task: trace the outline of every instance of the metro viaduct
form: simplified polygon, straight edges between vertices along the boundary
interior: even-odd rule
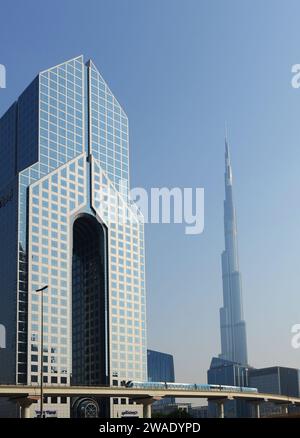
[[[300,406],[300,398],[273,394],[249,392],[234,392],[221,389],[212,390],[184,389],[156,389],[98,386],[45,386],[43,389],[44,396],[59,397],[74,397],[95,396],[103,398],[119,397],[128,398],[138,403],[143,404],[143,414],[144,418],[151,418],[151,406],[154,401],[166,397],[189,398],[204,398],[214,402],[218,405],[219,418],[224,418],[224,403],[228,400],[232,400],[236,399],[245,400],[253,404],[255,408],[255,416],[260,418],[260,403],[265,402],[271,402],[284,405],[286,409],[291,404]],[[8,399],[19,404],[21,408],[21,418],[30,418],[30,407],[32,403],[40,398],[40,386],[6,385],[0,385],[0,397],[10,398]]]

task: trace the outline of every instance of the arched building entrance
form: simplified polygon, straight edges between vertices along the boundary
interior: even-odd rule
[[[75,219],[73,226],[72,280],[72,385],[99,385],[108,383],[108,322],[107,275],[107,237],[106,228],[93,216],[86,214],[82,214]]]

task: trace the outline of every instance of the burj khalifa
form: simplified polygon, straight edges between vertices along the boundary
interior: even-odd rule
[[[233,202],[232,185],[232,170],[230,158],[228,142],[226,137],[225,142],[225,190],[224,213],[224,221],[225,249],[222,254],[222,269],[223,291],[223,306],[220,310],[221,348],[220,358],[241,364],[248,365],[247,352],[246,325],[243,314],[241,275],[239,271],[237,236],[236,214]]]

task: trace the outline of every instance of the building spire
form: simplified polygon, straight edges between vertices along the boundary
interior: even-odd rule
[[[227,124],[225,124],[225,184],[228,185],[232,185],[232,170],[230,158],[230,154],[229,147],[227,131]]]
[[[230,152],[229,147],[228,132],[228,128],[226,120],[225,122],[225,159],[228,160],[229,165],[230,163]]]

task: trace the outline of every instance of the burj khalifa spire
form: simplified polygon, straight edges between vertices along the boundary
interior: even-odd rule
[[[224,213],[224,221],[225,249],[222,254],[222,269],[223,291],[223,306],[220,310],[221,348],[221,352],[220,357],[224,359],[239,363],[244,365],[248,365],[247,352],[246,326],[243,315],[241,275],[239,269],[236,218],[235,210],[233,202],[232,185],[232,170],[228,142],[225,137],[225,190]]]

